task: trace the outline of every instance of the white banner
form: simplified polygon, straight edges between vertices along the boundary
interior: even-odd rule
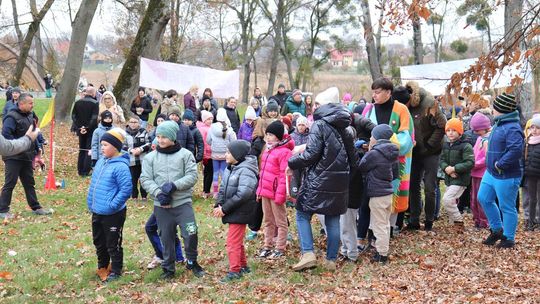
[[[211,89],[215,98],[239,97],[239,70],[224,71],[194,66],[178,64],[153,60],[141,57],[140,64],[140,78],[139,82],[140,86],[163,90],[175,89],[179,94],[186,94],[192,85],[198,85],[200,96],[205,88]]]

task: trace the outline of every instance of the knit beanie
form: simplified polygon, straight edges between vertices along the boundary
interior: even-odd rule
[[[303,125],[307,127],[309,123],[307,118],[303,116],[299,116],[296,120],[296,124],[297,126],[299,125]]]
[[[214,117],[212,113],[208,111],[204,110],[202,110],[201,113],[201,118],[202,122],[204,122],[208,119],[211,118],[213,119]]]
[[[463,124],[461,120],[457,118],[453,118],[449,120],[448,120],[445,127],[445,132],[451,129],[455,130],[458,134],[462,135],[464,131],[463,130]]]
[[[177,123],[169,120],[162,123],[158,126],[157,127],[156,132],[156,136],[159,135],[163,136],[169,139],[174,142],[177,138],[177,134],[179,130],[179,127]]]
[[[281,119],[282,123],[285,125],[287,125],[289,131],[290,130],[292,129],[292,123],[291,119],[287,116],[283,116]]]
[[[373,128],[373,129],[371,133],[372,137],[376,140],[383,139],[389,140],[393,135],[394,133],[390,126],[387,124],[380,124]]]
[[[356,114],[362,115],[363,112],[366,106],[366,104],[364,103],[362,103],[358,105],[354,108],[353,113],[358,113]]]
[[[228,144],[227,148],[236,161],[241,162],[243,161],[248,154],[251,148],[251,147],[250,143],[244,140],[234,140]]]
[[[104,110],[100,115],[100,120],[102,125],[105,126],[112,126],[112,124],[113,116],[111,112],[107,110]],[[108,122],[103,121],[107,118],[112,119],[110,120],[112,121]]]
[[[343,101],[350,101],[348,102],[352,101],[352,95],[349,93],[345,93],[343,97]]]
[[[315,98],[315,102],[320,103],[318,104],[323,105],[331,103],[340,103],[339,96],[339,89],[336,87],[331,87],[318,94]]]
[[[284,132],[285,132],[284,128],[284,124],[281,121],[277,120],[273,122],[266,128],[265,134],[269,133],[275,135],[279,140],[280,142],[283,138]]]
[[[219,108],[217,112],[216,119],[219,122],[227,122],[228,118],[226,111],[224,108]]]
[[[192,122],[195,121],[195,118],[193,113],[191,109],[186,109],[182,117],[183,120],[187,120],[185,119],[192,121]]]
[[[540,128],[540,115],[538,114],[537,114],[533,116],[531,120],[531,125],[535,125],[536,127]]]
[[[298,89],[297,89],[293,90],[293,91],[291,95],[293,97],[297,95],[302,95],[302,91]]]
[[[511,94],[504,93],[501,95],[497,96],[494,102],[493,107],[497,112],[502,113],[509,113],[515,111],[517,108],[517,104],[515,100],[515,96]]]
[[[17,86],[11,89],[12,94],[13,93],[16,92],[20,94],[21,92],[21,91],[20,87]]]
[[[392,93],[392,97],[396,100],[403,104],[407,104],[410,100],[411,94],[407,88],[403,86],[399,86],[395,88],[394,89]]]
[[[164,121],[168,120],[168,118],[166,114],[165,113],[161,113],[156,116],[156,121],[158,118],[162,118]]]
[[[252,106],[248,106],[245,113],[244,117],[247,121],[247,119],[256,120],[257,118],[256,112]]]
[[[278,86],[278,90],[280,88],[285,88],[285,85],[282,83],[281,82]]]
[[[181,114],[181,109],[177,106],[173,106],[173,108],[172,106],[168,112],[168,115],[174,114],[178,116],[179,117],[183,116]]]
[[[126,135],[125,131],[119,128],[113,128],[105,133],[101,138],[101,141],[104,141],[110,144],[116,148],[119,152],[122,150],[123,142],[125,141]]]
[[[485,115],[480,112],[476,112],[473,116],[470,121],[470,126],[472,131],[486,130],[491,128],[491,122],[489,118]]]
[[[266,107],[266,111],[269,112],[278,112],[279,107],[276,101],[272,100],[270,100],[267,105]]]

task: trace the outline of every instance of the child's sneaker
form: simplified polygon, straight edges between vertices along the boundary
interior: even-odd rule
[[[496,245],[496,248],[501,248],[505,249],[512,248],[515,246],[515,242],[513,240],[509,240],[505,237],[504,239],[500,241],[500,243]]]
[[[186,268],[191,271],[192,271],[195,276],[201,278],[199,277],[203,277],[205,274],[205,273],[203,269],[197,262],[198,261],[192,261],[188,260],[186,264]]]
[[[258,257],[261,258],[268,258],[272,252],[272,250],[265,248],[264,248],[259,252]]]
[[[379,263],[384,264],[388,263],[388,257],[383,255],[381,255],[377,252],[371,259],[371,262],[374,263]]]
[[[227,283],[232,281],[237,280],[242,278],[242,273],[240,272],[228,272],[226,276],[219,281],[222,283]]]
[[[277,259],[281,258],[285,256],[283,252],[279,250],[274,250],[269,254],[268,258],[271,259]]]
[[[147,265],[147,269],[152,270],[150,269],[154,269],[161,265],[161,262],[162,264],[163,260],[156,256],[155,255],[152,259],[152,261]]]
[[[258,234],[256,231],[249,230],[246,236],[246,240],[249,241],[255,240],[257,238]]]
[[[250,267],[246,266],[244,268],[243,266],[240,270],[240,272],[242,275],[251,273],[251,271]]]
[[[503,232],[501,228],[500,230],[496,231],[490,230],[491,231],[489,236],[482,242],[484,245],[493,246],[499,240],[507,239],[503,236]]]
[[[174,278],[176,272],[170,271],[163,269],[163,273],[160,275],[160,279],[163,280],[169,280]]]
[[[121,275],[113,272],[111,272],[108,276],[106,280],[104,281],[108,283],[109,282],[115,281],[119,279],[120,279]]]
[[[36,209],[32,211],[33,214],[38,215],[49,215],[53,212],[49,209],[41,208],[37,209]]]

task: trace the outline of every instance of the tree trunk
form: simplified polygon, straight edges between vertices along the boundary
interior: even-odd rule
[[[373,35],[373,27],[372,27],[370,11],[368,0],[361,0],[362,13],[363,13],[362,23],[364,30],[364,38],[366,42],[366,50],[368,57],[368,61],[371,75],[373,80],[380,78],[383,76],[382,70],[380,65],[379,58]]]
[[[242,38],[241,36],[242,44],[242,50],[243,64],[242,62],[243,70],[243,82],[241,96],[237,97],[242,100],[243,103],[247,103],[247,99],[249,95],[249,89],[251,70],[251,56],[249,48],[249,39],[247,33],[248,29],[246,24],[242,28]]]
[[[61,120],[65,120],[70,117],[70,112],[72,105],[76,98],[78,84],[82,67],[84,51],[90,26],[92,22],[99,0],[88,0],[82,2],[76,15],[72,23],[72,30],[69,50],[62,79],[60,83],[60,87],[55,99],[56,105],[56,109],[55,113],[57,118]]]
[[[121,71],[114,89],[114,95],[116,96],[118,104],[122,106],[127,114],[129,113],[130,103],[131,99],[136,95],[136,91],[139,84],[140,64],[140,58],[141,56],[156,60],[159,56],[161,42],[165,29],[171,17],[169,7],[164,1],[158,0],[150,0],[146,12],[128,56]]]
[[[33,15],[33,20],[30,24],[26,35],[19,53],[19,55],[12,82],[14,86],[19,86],[26,63],[35,33],[39,30],[40,23],[52,5],[55,0],[47,0],[40,12],[37,15]]]
[[[170,29],[171,33],[170,40],[170,53],[168,61],[173,62],[177,62],[179,53],[179,29],[180,15],[179,17],[180,0],[171,0],[171,8],[172,12],[171,14],[172,18],[170,24]]]
[[[41,27],[40,25],[35,35],[34,44],[35,49],[36,53],[36,59],[37,71],[40,78],[42,79],[44,78],[46,73],[45,70],[44,65],[43,46],[40,33]],[[30,2],[31,10],[33,14],[37,14],[37,9],[36,0],[30,0]]]
[[[272,51],[270,70],[267,89],[266,93],[267,97],[272,96],[274,89],[275,82],[276,78],[281,45],[282,41],[283,16],[284,6],[284,0],[279,0],[277,4],[277,11],[274,26],[274,40],[273,38],[274,45]]]
[[[422,64],[423,64],[423,46],[421,34],[421,22],[420,18],[416,13],[413,17],[413,35],[414,55],[415,65]]]
[[[22,48],[24,37],[21,30],[20,29],[18,18],[18,13],[16,4],[16,0],[12,0],[11,3],[12,1],[13,20],[18,42],[19,50]]]

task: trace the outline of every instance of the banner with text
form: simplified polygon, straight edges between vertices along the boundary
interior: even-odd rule
[[[140,86],[163,90],[175,89],[179,94],[185,94],[193,84],[199,87],[200,96],[205,88],[211,88],[215,98],[239,97],[239,70],[226,71],[200,67],[153,60],[141,57],[140,64]]]

